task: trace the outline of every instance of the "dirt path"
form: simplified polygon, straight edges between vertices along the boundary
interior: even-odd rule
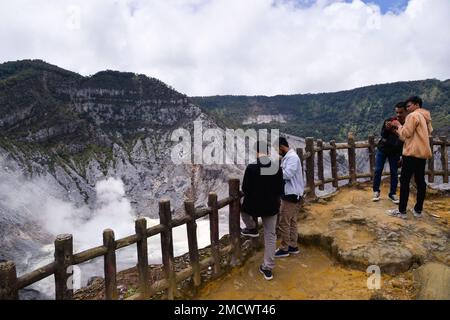
[[[347,267],[338,263],[323,246],[307,245],[301,245],[301,254],[277,259],[277,264],[274,270],[274,280],[266,281],[260,273],[258,267],[262,260],[263,252],[258,252],[241,267],[236,269],[219,279],[206,284],[201,288],[196,298],[204,300],[263,299],[293,300],[308,299],[360,299],[364,300],[372,298],[403,299],[413,299],[416,293],[411,271],[403,272],[399,271],[392,276],[382,272],[381,279],[381,290],[376,291],[368,289],[367,280],[369,276],[364,269]],[[330,223],[329,219],[334,219],[336,207],[348,205],[358,206],[358,216],[362,215],[364,219],[377,219],[378,213],[383,227],[401,228],[407,230],[413,228],[414,234],[435,225],[446,228],[449,216],[450,202],[450,197],[430,198],[426,208],[432,213],[440,215],[440,221],[431,221],[431,217],[427,216],[421,221],[398,221],[383,214],[385,209],[395,207],[391,202],[385,199],[376,204],[371,202],[372,193],[369,186],[361,186],[358,190],[350,189],[342,190],[333,200],[309,205],[306,209],[308,217],[304,220],[299,220],[299,232],[308,222],[313,230],[322,225],[325,230],[319,230],[321,234],[333,229],[335,222]],[[357,246],[362,234],[366,232],[361,221],[352,216],[350,221],[358,223],[339,226],[338,232],[331,233],[335,240],[347,242]],[[386,241],[374,235],[369,239],[374,242],[373,246]],[[387,194],[386,185],[383,185],[383,195]],[[382,253],[379,260],[385,259]],[[363,241],[365,245],[370,246],[367,241]],[[339,212],[339,221],[343,220]],[[447,254],[445,250],[438,254]],[[346,237],[339,237],[342,232]],[[401,240],[404,234],[399,233]],[[417,223],[421,228],[416,228]],[[370,221],[369,225],[375,225]],[[412,197],[410,203],[414,201]]]

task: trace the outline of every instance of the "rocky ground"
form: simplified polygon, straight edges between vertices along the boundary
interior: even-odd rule
[[[117,281],[119,296],[119,300],[136,299],[135,294],[138,293],[139,279],[137,268],[133,267],[117,273]],[[100,300],[105,298],[104,291],[104,279],[101,277],[92,277],[87,286],[76,291],[73,298],[76,300]],[[230,263],[231,259],[231,253],[221,255],[221,272],[218,274],[214,274],[211,266],[206,269],[201,271],[201,283],[208,283],[228,273],[231,269]],[[197,294],[198,288],[193,287],[192,278],[188,278],[177,285],[177,290],[175,294],[175,299],[192,299]],[[153,283],[165,277],[163,267],[160,263],[155,265],[149,265],[149,272],[150,282]],[[175,271],[179,272],[190,266],[189,254],[187,253],[175,258]],[[243,239],[242,252],[242,262],[245,262],[252,254],[255,247],[253,243],[247,239]],[[208,246],[199,250],[199,257],[200,261],[207,257],[211,257],[211,248]],[[229,235],[225,235],[220,239],[219,246],[222,249],[230,244]],[[161,291],[152,297],[153,300],[167,299],[165,291]]]
[[[369,276],[366,272],[344,267],[332,259],[326,252],[313,246],[302,246],[300,255],[277,259],[277,265],[274,271],[274,280],[266,281],[258,271],[258,267],[262,260],[264,254],[260,251],[248,261],[243,267],[235,269],[220,279],[206,284],[195,298],[201,300],[235,300],[267,300],[341,299],[359,299],[366,300],[375,297],[376,290],[367,289],[367,280]],[[381,298],[413,299],[415,293],[411,273],[404,273],[395,278],[389,275],[381,275],[381,288],[386,288]]]
[[[404,272],[430,261],[436,261],[450,266],[450,248],[449,244],[450,232],[450,197],[430,192],[424,206],[424,216],[417,220],[409,211],[407,220],[386,216],[385,211],[396,207],[387,197],[388,190],[385,184],[382,188],[382,199],[378,202],[371,202],[372,194],[370,184],[362,184],[352,188],[345,187],[337,194],[305,207],[305,219],[299,223],[299,235],[301,243],[317,245],[328,251],[332,257],[344,265],[365,271],[369,265],[376,265],[380,267],[382,272],[394,275],[400,272]],[[415,197],[411,197],[408,206],[411,209],[415,202]]]
[[[450,299],[450,248],[449,243],[450,197],[430,190],[425,205],[425,215],[420,219],[414,219],[410,213],[408,220],[402,220],[384,215],[385,210],[396,207],[387,198],[387,185],[382,186],[382,200],[376,204],[370,200],[372,194],[370,184],[362,184],[352,188],[345,187],[330,197],[305,205],[300,215],[299,226],[299,237],[301,251],[299,255],[278,259],[273,281],[265,281],[257,269],[262,260],[262,252],[259,252],[243,266],[234,270],[220,279],[206,284],[195,299],[400,299]],[[366,272],[367,268],[372,265],[379,266],[381,271],[380,288],[369,289],[367,283],[371,274]],[[415,202],[412,197],[409,207]]]
[[[263,254],[261,250],[250,254],[246,251],[248,259],[244,264],[215,277],[209,269],[202,273],[202,285],[197,292],[193,290],[189,279],[180,285],[177,298],[188,299],[222,299],[226,300],[241,299],[398,299],[406,300],[415,299],[450,299],[450,248],[449,244],[450,230],[450,199],[448,195],[430,190],[426,200],[424,216],[420,219],[414,219],[411,214],[406,221],[384,215],[384,210],[395,207],[385,196],[377,204],[371,201],[372,192],[369,184],[361,184],[354,187],[343,187],[339,192],[324,199],[308,203],[303,207],[299,217],[299,230],[300,254],[286,258],[278,259],[273,281],[265,281],[258,270]],[[120,298],[125,299],[137,292],[138,275],[135,267],[118,273]],[[89,286],[78,291],[75,296],[76,299],[103,299],[103,279],[97,277]],[[369,287],[371,274],[366,271],[369,266],[378,266],[381,270],[379,288]],[[153,281],[164,278],[161,265],[149,266]],[[180,270],[188,266],[189,262],[188,254],[176,258],[176,269]],[[201,257],[206,257],[210,254],[209,247],[201,250]],[[160,293],[152,299],[164,299],[164,293]],[[385,183],[382,187],[382,195],[388,194]],[[222,240],[222,246],[229,244],[226,236]],[[415,201],[412,197],[410,207]]]

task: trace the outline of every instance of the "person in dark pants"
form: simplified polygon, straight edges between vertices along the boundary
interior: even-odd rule
[[[398,182],[398,167],[402,151],[403,143],[399,138],[397,134],[391,125],[392,121],[397,120],[403,125],[407,114],[405,102],[398,102],[395,106],[396,117],[386,119],[383,124],[381,132],[381,138],[377,145],[376,160],[373,184],[373,189],[374,195],[372,201],[380,201],[380,187],[382,174],[386,160],[388,159],[390,170],[390,191],[388,197],[394,203],[398,204],[399,200],[396,193]]]
[[[280,205],[280,198],[283,193],[283,174],[281,168],[278,164],[274,173],[269,174],[263,169],[271,167],[271,160],[267,155],[268,152],[267,143],[260,141],[256,143],[257,161],[248,165],[245,171],[243,180],[242,189],[244,196],[241,213],[242,220],[247,227],[241,231],[242,236],[258,237],[257,223],[255,218],[260,217],[262,218],[264,233],[264,260],[262,265],[260,265],[259,270],[263,275],[266,280],[270,280],[274,277],[272,271],[275,266],[276,236],[276,226]]]
[[[403,163],[400,181],[400,200],[398,209],[389,210],[385,213],[392,216],[407,219],[407,206],[410,188],[410,180],[414,174],[415,180],[417,187],[417,197],[415,207],[411,210],[415,218],[420,218],[422,215],[423,205],[425,198],[426,191],[425,170],[426,160],[432,157],[432,151],[429,142],[429,138],[432,132],[431,117],[430,112],[422,108],[422,101],[420,97],[414,96],[406,100],[408,115],[403,126],[397,120],[391,123],[395,127],[400,139],[404,141],[403,154]]]

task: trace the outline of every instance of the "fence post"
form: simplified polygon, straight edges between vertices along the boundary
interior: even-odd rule
[[[107,251],[104,257],[104,264],[105,286],[105,300],[117,300],[118,296],[117,288],[116,273],[116,256],[115,252],[116,248],[115,237],[113,230],[109,229],[103,230],[103,245],[106,247]]]
[[[190,219],[186,225],[187,231],[188,243],[190,262],[193,272],[193,282],[195,287],[199,286],[201,282],[200,272],[199,257],[197,237],[197,228],[195,212],[195,206],[193,201],[185,201],[184,204],[185,210]]]
[[[356,159],[355,142],[353,133],[350,132],[348,135],[348,148],[349,146],[348,152],[349,170],[349,174],[350,178],[349,181],[349,185],[353,185],[356,181]]]
[[[135,230],[137,238],[137,255],[138,261],[137,266],[139,277],[139,288],[141,295],[143,299],[148,299],[150,296],[149,273],[148,272],[148,251],[147,236],[146,232],[147,228],[147,221],[143,216],[135,220]]]
[[[305,148],[306,153],[308,157],[307,156],[306,163],[306,179],[307,185],[310,189],[309,193],[312,198],[315,198],[315,188],[314,175],[315,177],[314,168],[314,159],[315,155],[314,146],[314,139],[311,137],[307,137],[305,140],[306,145]]]
[[[303,170],[302,175],[303,177],[304,169],[305,169],[304,164],[304,158],[303,149],[301,148],[297,148],[296,150],[298,157],[299,157],[302,169]]]
[[[72,299],[73,293],[73,268],[70,270],[67,269],[72,265],[73,255],[73,238],[71,234],[62,234],[57,236],[54,242],[55,250],[54,254],[56,267],[54,276],[55,280],[55,300],[68,300]]]
[[[4,262],[0,262],[0,300],[18,300],[17,280],[17,276],[16,269],[14,262],[8,261]]]
[[[162,259],[164,267],[166,278],[169,284],[167,294],[168,300],[173,300],[175,296],[176,290],[176,283],[175,268],[173,246],[173,240],[171,223],[172,219],[171,212],[170,201],[166,199],[159,202],[159,207],[160,223],[165,227],[161,234],[161,241]]]
[[[442,143],[441,146],[441,158],[443,174],[443,181],[444,183],[448,183],[449,181],[448,166],[448,162],[447,145],[447,137],[445,136],[441,136],[440,139]]]
[[[330,143],[331,148],[330,151],[330,152],[331,172],[333,181],[332,184],[333,187],[338,188],[338,179],[337,160],[337,153],[336,144],[335,140],[331,140]]]
[[[209,216],[210,224],[210,235],[212,254],[214,261],[214,274],[219,274],[221,269],[220,261],[219,240],[219,225],[218,206],[217,202],[218,202],[216,193],[209,193],[208,198],[208,205],[211,209],[211,212]]]
[[[433,183],[434,181],[434,150],[433,137],[429,137],[429,142],[431,150],[431,157],[432,158],[428,159],[428,172],[429,170],[428,177],[428,182]]]
[[[236,265],[240,264],[241,260],[241,254],[240,231],[240,196],[239,198],[240,190],[240,179],[229,179],[229,196],[233,198],[233,199],[229,205],[229,228],[230,240],[232,247],[232,256],[231,265]]]
[[[368,136],[369,150],[369,162],[370,170],[371,180],[372,182],[374,178],[375,164],[375,140],[374,135],[370,135]]]
[[[319,190],[324,190],[325,181],[324,178],[324,173],[323,154],[323,141],[320,139],[317,140],[318,154],[318,179],[321,180],[321,184],[319,186]]]

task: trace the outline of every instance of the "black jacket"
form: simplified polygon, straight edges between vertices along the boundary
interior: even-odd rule
[[[395,133],[387,128],[386,127],[386,121],[398,120],[395,116],[394,118],[390,118],[385,120],[382,127],[381,132],[381,138],[377,145],[378,149],[388,155],[396,155],[401,156],[402,154],[403,143]]]
[[[281,166],[279,166],[277,173],[273,175],[261,175],[261,167],[269,167],[270,163],[266,165],[262,165],[259,160],[263,158],[259,158],[257,162],[248,165],[245,171],[242,188],[244,194],[244,198],[242,207],[242,211],[254,217],[272,216],[279,213],[280,198],[283,193],[284,185],[283,176]]]

